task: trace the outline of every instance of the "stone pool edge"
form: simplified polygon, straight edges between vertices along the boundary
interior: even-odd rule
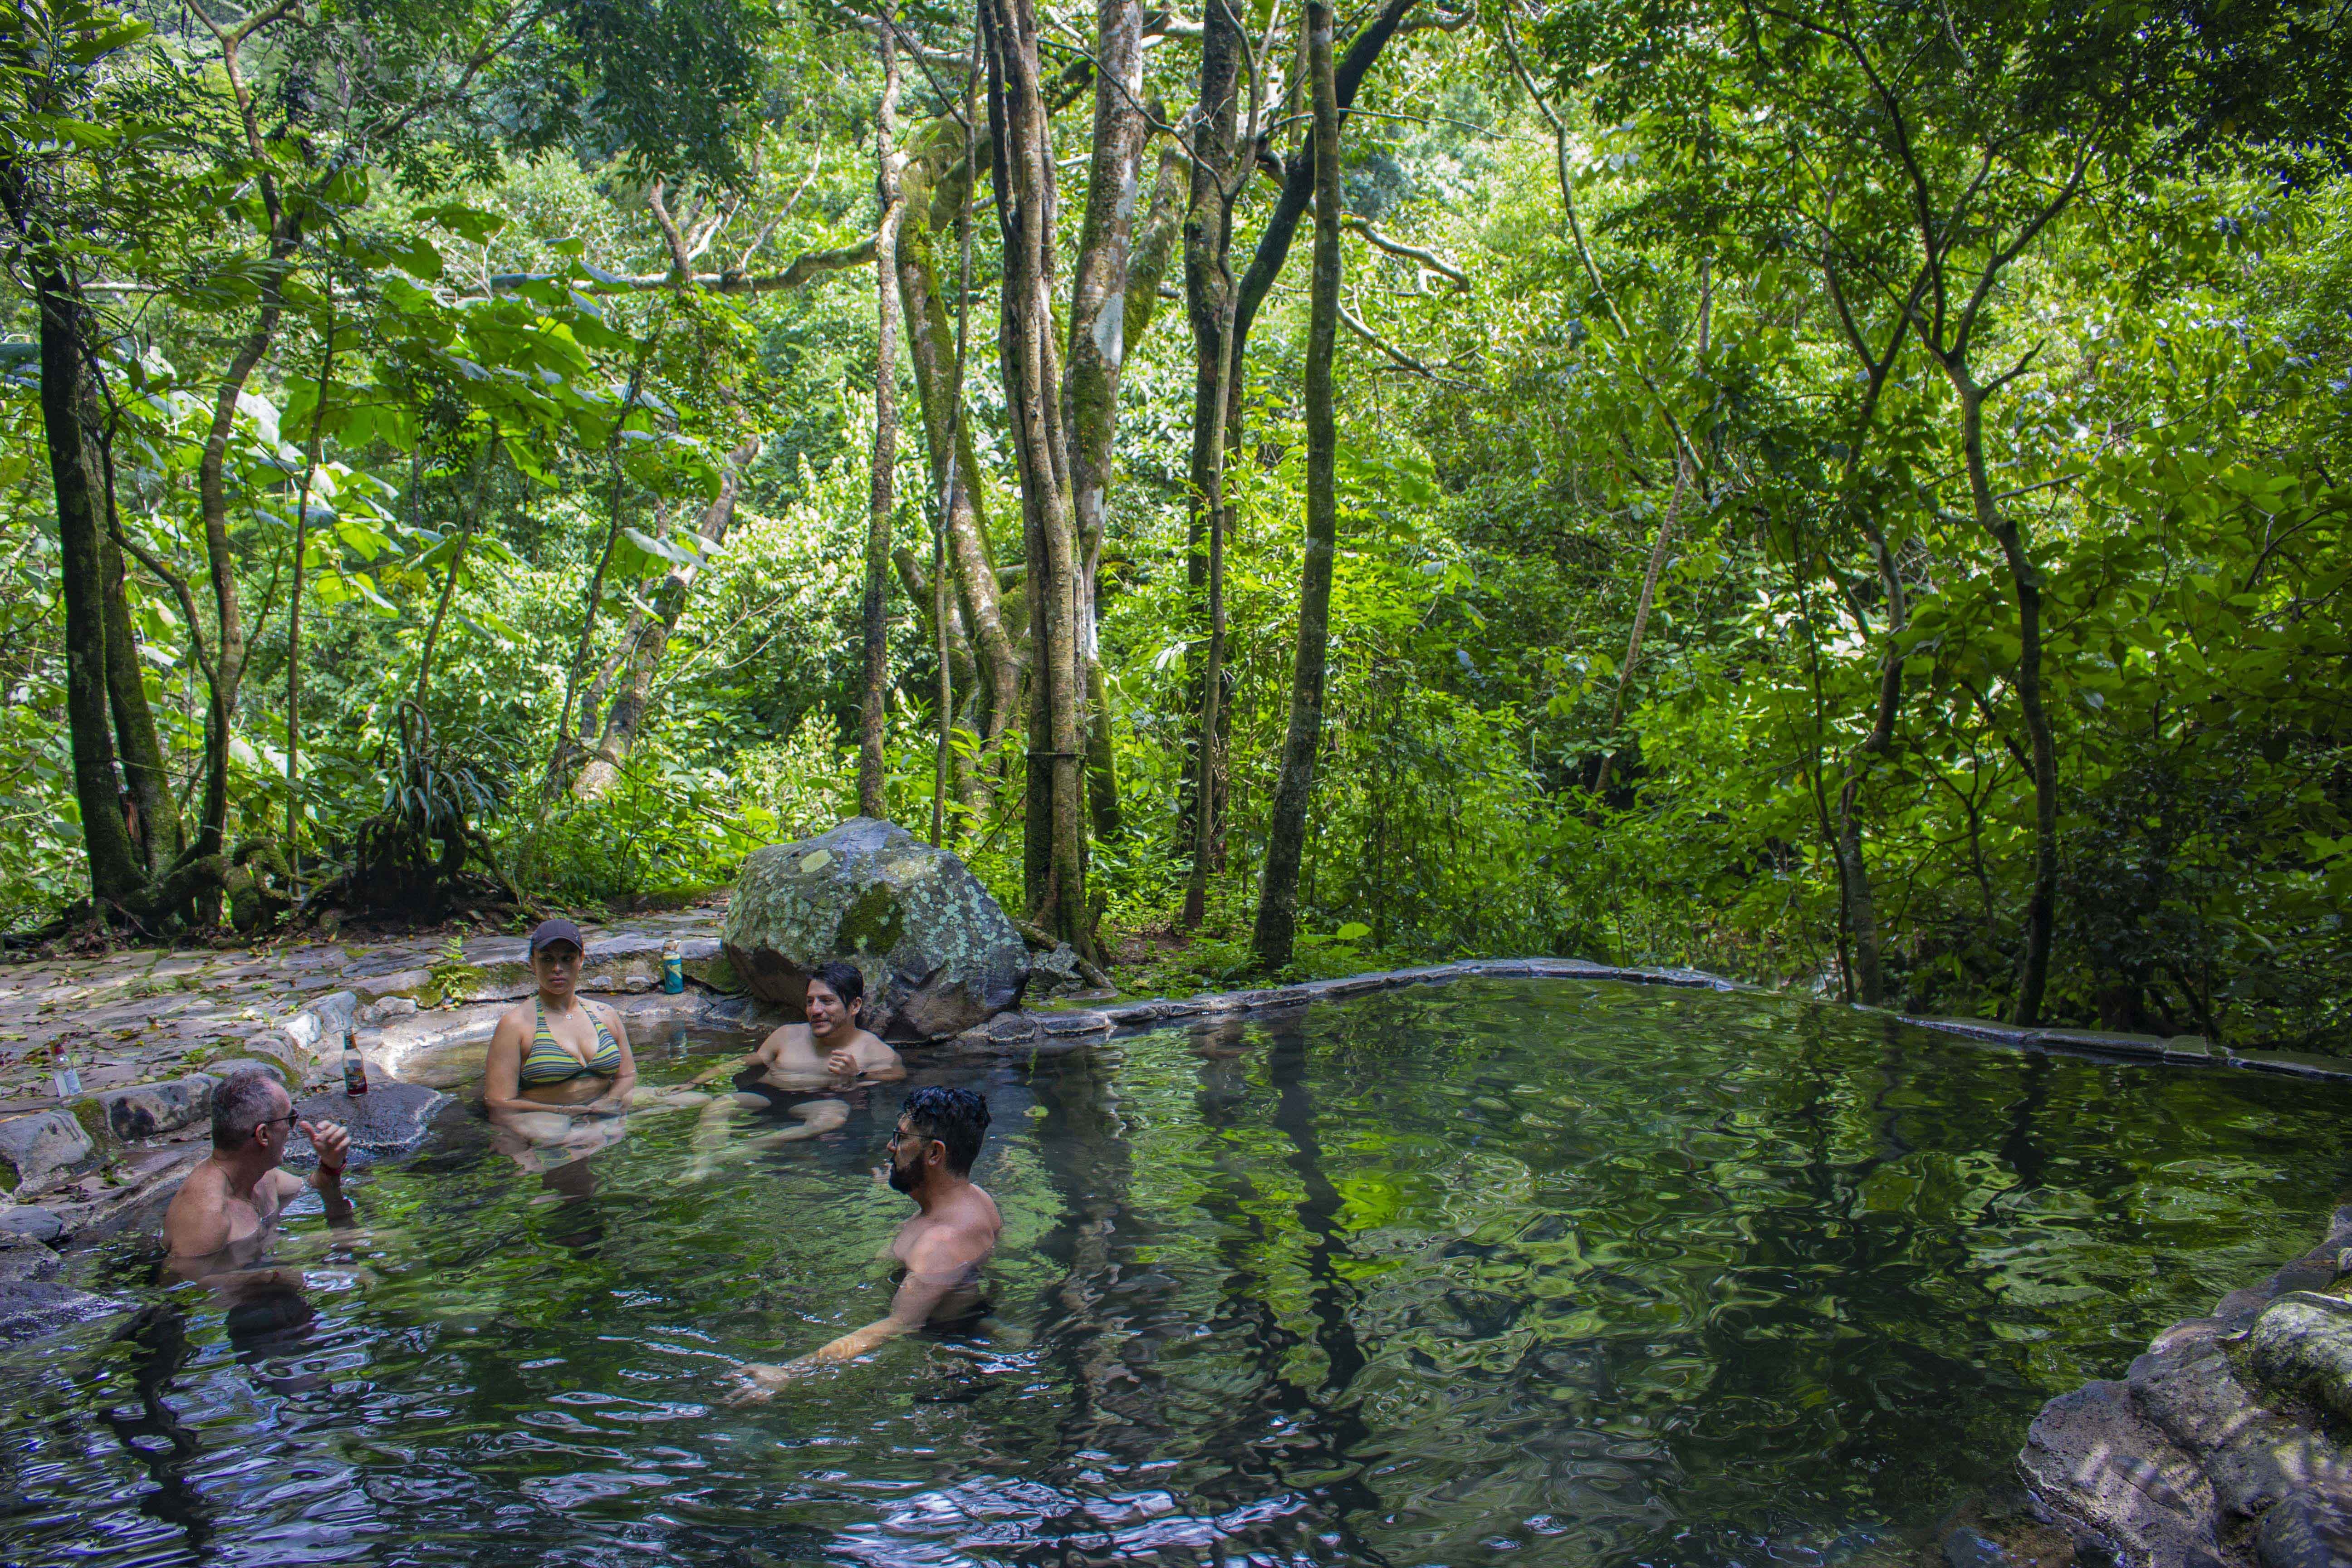
[[[1274,987],[1085,1006],[1010,1011],[950,1038],[961,1045],[1002,1047],[1070,1042],[1136,1032],[1187,1019],[1272,1013],[1409,986],[1476,978],[1528,978],[1616,981],[1778,996],[1783,993],[1693,969],[1613,966],[1576,960],[1526,958],[1464,961]],[[1982,1019],[1926,1016],[1845,1004],[1853,1013],[2010,1048],[2095,1058],[2226,1067],[2321,1079],[2352,1081],[2352,1060],[2290,1051],[2244,1050],[2216,1045],[2196,1035],[2169,1037],[2060,1027],[2020,1026]]]

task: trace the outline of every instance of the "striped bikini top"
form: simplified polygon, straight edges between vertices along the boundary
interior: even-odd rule
[[[543,1003],[534,1003],[538,1027],[518,1073],[520,1086],[537,1086],[563,1082],[585,1074],[610,1077],[618,1076],[622,1053],[618,1042],[592,1011],[597,1047],[584,1063],[555,1038],[547,1022]]]

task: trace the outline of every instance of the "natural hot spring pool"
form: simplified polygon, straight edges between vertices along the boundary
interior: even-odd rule
[[[692,1115],[642,1120],[568,1197],[494,1152],[473,1112],[451,1113],[420,1155],[357,1184],[368,1232],[331,1256],[315,1216],[282,1249],[321,1270],[308,1326],[231,1336],[208,1297],[154,1289],[151,1254],[125,1247],[113,1283],[176,1306],[134,1342],[56,1342],[0,1362],[0,1561],[55,1563],[1060,1563],[1139,1556],[1420,1564],[1891,1562],[1971,1489],[2002,1477],[2036,1407],[2085,1378],[2116,1374],[2155,1330],[2263,1273],[2320,1233],[2347,1165],[2347,1091],[2258,1075],[2021,1057],[1792,1002],[1591,982],[1472,982],[1318,1008],[1301,1023],[1173,1029],[1057,1058],[930,1064],[917,1076],[982,1086],[996,1119],[978,1174],[1005,1211],[990,1321],[973,1335],[908,1340],[754,1409],[713,1402],[730,1363],[799,1352],[879,1312],[886,1290],[868,1263],[905,1206],[870,1179],[896,1096],[818,1142],[749,1155],[690,1184]],[[656,1042],[650,1080],[685,1073]],[[357,1263],[372,1281],[329,1280],[324,1268]]]

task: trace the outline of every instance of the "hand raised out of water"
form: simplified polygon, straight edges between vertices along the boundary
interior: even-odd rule
[[[835,1076],[845,1077],[855,1077],[858,1070],[858,1064],[853,1049],[844,1047],[830,1054],[826,1059],[827,1071]]]
[[[306,1120],[298,1123],[299,1131],[310,1139],[317,1153],[320,1169],[339,1173],[346,1164],[351,1140],[348,1130],[331,1120],[314,1123]]]

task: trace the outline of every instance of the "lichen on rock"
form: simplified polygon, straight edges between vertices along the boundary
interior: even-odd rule
[[[884,1038],[909,1041],[950,1037],[1019,1003],[1029,974],[1026,947],[1001,908],[953,854],[923,844],[900,827],[859,816],[812,839],[762,848],[747,858],[734,890],[721,938],[726,956],[741,983],[761,999],[798,1011],[811,971],[828,959],[846,960],[861,969],[869,1000],[864,1022]]]

